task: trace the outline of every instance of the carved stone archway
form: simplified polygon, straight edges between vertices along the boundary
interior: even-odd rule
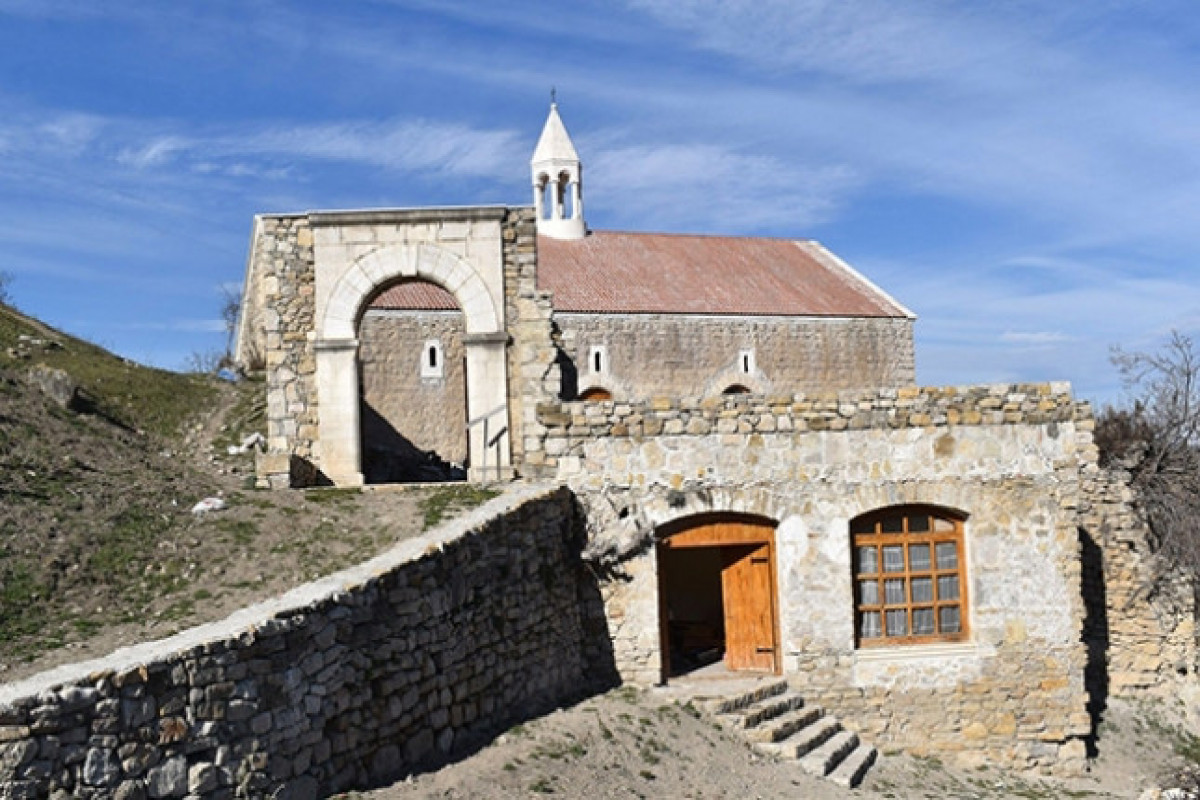
[[[502,304],[473,264],[442,247],[426,242],[383,245],[353,260],[334,277],[325,299],[318,295],[315,352],[321,470],[337,486],[362,485],[359,401],[358,326],[367,304],[381,286],[403,279],[425,280],[438,285],[453,294],[464,315],[466,333],[463,338],[467,362],[467,396],[469,476],[473,481],[506,477],[510,467],[510,446],[507,436],[508,414],[505,348],[508,338],[503,326]]]

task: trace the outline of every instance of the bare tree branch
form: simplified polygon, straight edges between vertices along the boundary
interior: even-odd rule
[[[1129,469],[1140,504],[1146,514],[1165,571],[1177,567],[1193,577],[1200,576],[1200,354],[1191,338],[1175,331],[1161,350],[1153,353],[1131,353],[1115,348],[1112,357],[1126,386],[1136,397],[1131,408],[1120,409],[1106,408],[1097,417],[1096,439],[1103,463]]]

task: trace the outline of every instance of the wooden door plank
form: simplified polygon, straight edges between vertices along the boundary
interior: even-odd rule
[[[725,547],[726,565],[722,572],[722,583],[726,628],[726,664],[732,670],[763,670],[774,671],[776,666],[775,625],[773,610],[770,544],[762,544],[756,547]]]

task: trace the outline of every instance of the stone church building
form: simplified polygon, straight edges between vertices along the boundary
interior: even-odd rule
[[[1078,767],[1091,726],[1084,670],[1092,664],[1080,633],[1098,612],[1082,592],[1081,538],[1104,527],[1090,409],[1061,384],[933,388],[915,386],[913,313],[815,241],[589,230],[584,219],[584,167],[553,104],[530,163],[534,205],[336,211],[259,215],[254,225],[235,353],[240,364],[266,369],[269,441],[258,463],[260,485],[273,488],[443,480],[552,482],[574,492],[588,528],[583,554],[604,578],[604,614],[615,667],[624,680],[658,683],[719,658],[730,669],[782,674],[811,700],[834,709],[874,744],[1022,766]]]

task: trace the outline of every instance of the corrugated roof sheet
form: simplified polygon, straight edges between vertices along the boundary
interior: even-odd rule
[[[583,240],[560,240],[543,236],[538,239],[538,287],[552,292],[555,310],[582,312],[907,317],[909,312],[814,242],[766,238],[611,232],[592,232]]]
[[[423,281],[410,281],[397,284],[382,292],[370,305],[370,309],[403,310],[457,310],[459,307],[453,295],[438,285]]]
[[[906,317],[911,313],[814,242],[766,238],[614,232],[592,232],[583,240],[560,240],[542,236],[538,241],[538,287],[553,292],[555,310],[569,312],[719,314],[807,316]],[[414,281],[395,285],[379,295],[371,304],[371,309],[458,310],[454,295],[431,283]]]

